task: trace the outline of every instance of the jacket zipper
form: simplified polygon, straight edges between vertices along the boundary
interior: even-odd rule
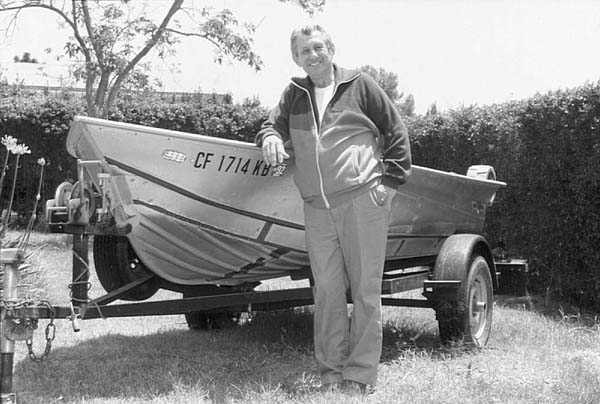
[[[302,90],[307,94],[311,110],[312,115],[316,130],[315,139],[316,137],[315,146],[315,157],[317,170],[319,178],[319,184],[322,198],[323,198],[326,208],[329,209],[330,205],[324,191],[324,186],[323,181],[322,174],[319,162],[318,146],[319,146],[320,125],[318,125],[315,114],[310,93],[308,90],[298,85],[292,81],[293,84]]]
[[[320,131],[321,125],[317,121],[310,93],[310,91],[292,81],[292,84],[302,90],[307,94],[309,102],[314,123],[316,128],[315,157],[318,175],[319,177],[319,184],[322,198],[323,198],[326,208],[330,210],[330,204],[325,194],[322,173],[319,162],[318,148],[320,140]],[[356,75],[346,80],[336,83],[333,90],[331,99],[334,97],[340,84],[346,83],[351,81],[355,79],[358,75]],[[330,100],[326,106],[324,111],[321,112],[323,116],[331,101]]]

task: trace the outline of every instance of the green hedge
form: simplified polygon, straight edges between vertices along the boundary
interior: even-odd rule
[[[507,187],[500,190],[486,217],[485,235],[492,244],[503,240],[513,257],[523,257],[529,259],[532,272],[531,287],[538,291],[557,293],[574,301],[580,305],[600,309],[600,249],[600,88],[600,84],[588,84],[578,88],[539,95],[523,101],[482,107],[470,107],[439,114],[411,118],[407,123],[410,129],[415,164],[462,173],[472,164],[488,164],[494,166],[498,179],[508,183]]]
[[[78,97],[72,97],[67,94],[62,97],[49,97],[26,91],[17,86],[0,85],[0,137],[10,135],[30,148],[32,154],[23,156],[20,160],[13,210],[20,215],[16,225],[22,224],[31,213],[35,200],[41,167],[37,163],[38,158],[43,157],[47,161],[38,216],[43,212],[43,201],[53,198],[55,189],[61,181],[76,179],[75,163],[65,150],[66,135],[73,116],[83,112],[83,101]],[[2,209],[6,208],[15,167],[12,158],[8,166],[1,201]],[[0,150],[0,157],[4,163],[6,149],[1,145]]]
[[[512,185],[520,191],[518,204],[513,207],[510,219],[515,224],[514,243],[526,246],[526,252],[531,258],[542,285],[559,291],[584,305],[600,308],[600,272],[598,268],[600,261],[600,127],[600,87],[596,85],[587,85],[574,90],[558,92],[532,98],[526,102],[519,118],[519,129],[523,150],[519,163],[521,172]]]
[[[481,107],[473,106],[441,113],[407,118],[415,164],[438,169],[463,173],[473,164],[488,164],[494,166],[499,180],[507,182],[508,186],[498,192],[495,203],[488,211],[484,233],[492,245],[503,240],[512,256],[528,258],[533,277],[531,286],[539,291],[557,292],[583,305],[600,309],[600,272],[596,269],[600,258],[600,160],[600,84],[588,84],[578,88],[539,95],[526,100]],[[69,123],[73,115],[85,113],[83,103],[76,97],[25,94],[16,87],[5,87],[0,90],[0,137],[8,133],[31,147],[33,155],[23,160],[16,205],[26,214],[33,202],[38,171],[35,160],[42,155],[50,160],[42,200],[50,199],[58,183],[75,178],[75,162],[66,152],[64,146]],[[166,103],[149,98],[121,101],[110,119],[151,126],[240,140],[251,140],[266,116],[266,110],[256,102],[242,105],[208,99],[199,99],[183,104]]]
[[[66,151],[65,144],[71,120],[76,115],[85,115],[85,105],[80,95],[70,93],[46,95],[25,90],[19,86],[0,84],[0,136],[11,135],[30,147],[32,155],[21,158],[14,204],[12,209],[20,215],[14,225],[21,225],[30,214],[35,198],[39,175],[38,157],[44,157],[49,164],[45,170],[41,199],[43,201],[53,198],[56,187],[63,181],[76,182],[76,162]],[[120,100],[109,118],[113,120],[237,140],[252,140],[268,112],[255,101],[249,101],[243,104],[234,104],[226,98],[199,96],[186,103],[172,103],[148,96]],[[9,193],[7,188],[12,182],[10,176],[15,167],[10,164],[2,196],[2,207],[6,209]],[[4,147],[0,147],[0,157],[3,162],[6,151]],[[38,218],[43,213],[43,202],[38,213]]]
[[[267,111],[257,102],[247,102],[243,104],[234,104],[230,102],[222,102],[217,98],[200,97],[188,103],[168,103],[163,101],[150,99],[135,99],[119,103],[109,118],[113,120],[204,135],[243,141],[251,141],[266,117]]]

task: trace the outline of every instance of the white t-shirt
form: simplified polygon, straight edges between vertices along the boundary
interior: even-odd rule
[[[320,119],[320,123],[322,122],[323,114],[328,104],[331,100],[333,95],[334,85],[333,83],[326,87],[314,87],[317,108]]]

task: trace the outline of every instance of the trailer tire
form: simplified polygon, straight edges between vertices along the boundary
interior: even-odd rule
[[[481,347],[485,346],[490,336],[493,310],[493,290],[497,283],[494,263],[489,245],[482,236],[474,234],[456,234],[446,238],[438,255],[433,273],[434,280],[447,281],[460,281],[460,286],[453,297],[445,296],[434,297],[434,305],[439,326],[439,333],[442,343],[462,342],[466,345]]]
[[[436,310],[439,326],[439,332],[441,341],[446,344],[456,342],[460,342],[482,348],[486,344],[491,332],[493,297],[492,281],[488,264],[485,258],[480,255],[475,255],[468,270],[466,278],[460,286],[457,302],[440,301]]]
[[[120,236],[95,235],[93,241],[93,256],[96,273],[101,284],[107,292],[111,292],[131,282],[146,276],[151,273],[139,259],[126,237]],[[147,299],[154,295],[159,290],[158,279],[151,279],[128,292],[119,298],[124,300],[133,301],[139,301]]]

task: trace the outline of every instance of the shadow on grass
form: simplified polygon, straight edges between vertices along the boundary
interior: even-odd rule
[[[534,312],[555,321],[563,323],[569,323],[584,327],[592,327],[597,329],[600,322],[600,317],[598,313],[594,311],[584,309],[580,306],[566,300],[558,296],[547,296],[530,294],[524,295],[499,295],[495,296],[495,303],[499,306],[519,310],[525,310]]]
[[[24,402],[52,402],[56,400],[75,401],[86,399],[148,399],[188,390],[203,393],[215,402],[222,402],[235,398],[241,398],[250,391],[259,392],[281,390],[292,397],[312,392],[318,383],[313,357],[312,315],[309,310],[258,313],[252,321],[245,324],[216,331],[175,330],[140,336],[129,336],[113,334],[87,340],[70,347],[55,348],[48,359],[39,364],[24,360],[16,364],[14,373],[18,376],[17,389]],[[420,352],[425,355],[442,358],[449,351],[440,344],[436,333],[420,333],[417,345],[414,330],[398,330],[387,324],[384,328],[384,344],[382,363],[396,360],[409,353]]]
[[[460,357],[465,354],[469,354],[480,349],[474,346],[465,344],[460,341],[453,342],[448,344],[441,344],[437,330],[429,328],[415,327],[405,326],[399,328],[387,323],[383,329],[384,338],[383,343],[382,355],[380,363],[387,363],[399,361],[405,358],[425,357],[434,361],[451,359]]]

